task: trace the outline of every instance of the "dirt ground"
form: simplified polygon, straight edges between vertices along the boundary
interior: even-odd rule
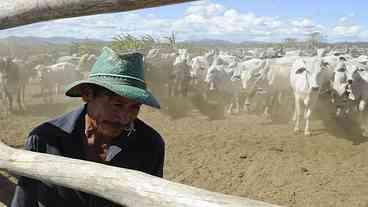
[[[164,175],[166,179],[210,190],[264,201],[285,206],[308,207],[312,206],[335,207],[368,207],[368,139],[360,136],[354,129],[344,123],[340,123],[333,119],[323,120],[312,120],[312,136],[306,137],[301,134],[293,134],[292,126],[287,123],[274,123],[261,116],[248,114],[229,115],[224,119],[211,121],[194,109],[186,117],[174,120],[161,112],[144,107],[140,117],[159,131],[166,141],[166,157]],[[30,104],[26,114],[16,115],[0,120],[0,128],[3,140],[14,146],[21,147],[28,131],[35,125],[72,107],[79,102],[64,103],[71,100],[60,99],[58,103],[52,104]],[[15,179],[3,171],[0,175],[0,204],[9,204],[14,188]]]

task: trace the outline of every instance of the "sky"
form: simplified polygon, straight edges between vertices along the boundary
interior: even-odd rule
[[[311,32],[320,32],[328,42],[352,41],[368,41],[368,2],[361,0],[338,1],[334,0],[203,0],[194,2],[140,10],[127,12],[106,14],[57,20],[33,24],[0,31],[0,38],[11,36],[62,37],[68,37],[110,40],[118,35],[130,34],[137,36],[150,35],[158,39],[169,35],[174,32],[178,41],[189,40],[214,39],[225,40],[234,42],[251,41],[265,41],[278,42],[288,38],[305,39]]]

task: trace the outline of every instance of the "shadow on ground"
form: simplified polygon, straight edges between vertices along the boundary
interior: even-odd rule
[[[335,114],[336,110],[336,106],[330,103],[326,100],[322,99],[320,103],[319,108],[316,110],[318,119],[321,119],[328,133],[339,138],[345,139],[351,141],[354,145],[358,145],[364,143],[368,141],[368,137],[364,136],[363,130],[361,129],[361,125],[354,115],[354,114],[350,115],[346,117],[337,118]]]

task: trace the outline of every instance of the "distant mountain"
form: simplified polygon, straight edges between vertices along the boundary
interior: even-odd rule
[[[40,37],[27,36],[25,37],[11,36],[6,38],[0,39],[0,42],[14,42],[30,44],[36,45],[55,44],[69,44],[75,42],[80,43],[93,42],[97,43],[101,42],[101,43],[105,41],[94,39],[82,39],[66,37],[48,37],[50,38]]]
[[[109,43],[100,40],[90,39],[83,39],[63,37],[51,37],[51,38],[33,37],[31,36],[23,37],[12,36],[10,37],[0,39],[0,57],[5,56],[11,55],[15,55],[21,57],[25,57],[31,54],[43,53],[53,51],[53,52],[57,51],[65,53],[70,53],[71,48],[70,44],[75,43],[91,43],[99,45],[104,45]]]
[[[204,45],[205,46],[209,46],[230,45],[235,45],[238,43],[231,42],[231,41],[215,39],[202,39],[200,40],[192,40],[184,41],[184,43],[195,44],[198,46]]]

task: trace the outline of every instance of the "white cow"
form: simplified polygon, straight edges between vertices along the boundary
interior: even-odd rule
[[[179,55],[175,58],[170,76],[169,85],[168,83],[169,91],[169,96],[174,96],[178,95],[187,96],[188,90],[189,90],[190,74],[190,68],[191,70],[190,61],[190,56],[186,49],[179,49]]]
[[[367,116],[366,109],[368,101],[368,67],[367,65],[352,61],[347,64],[347,76],[348,84],[347,88],[351,90],[351,95],[350,93],[349,99],[354,101],[357,105],[357,108],[359,113],[360,123],[363,130],[363,134],[366,135],[368,131],[366,124],[367,120]]]
[[[82,57],[79,57],[75,54],[72,55],[74,56],[64,56],[57,58],[56,63],[61,63],[68,62],[75,65],[78,65],[81,58]]]
[[[259,86],[258,84],[260,81],[264,79],[265,72],[265,68],[267,61],[262,59],[256,58],[238,63],[240,69],[242,86],[243,92],[245,95],[243,110],[247,112],[249,111],[250,102],[253,97],[257,91]]]
[[[39,80],[40,80],[41,96],[43,96],[45,103],[49,103],[53,102],[53,96],[59,94],[63,87],[77,80],[81,80],[83,76],[81,72],[77,70],[77,65],[72,64],[67,62],[63,62],[48,66],[40,65],[36,66],[35,70],[37,71]]]
[[[170,76],[173,70],[173,64],[177,55],[177,52],[171,52],[174,50],[169,50],[165,48],[158,49],[151,49],[148,53],[144,58],[145,68],[145,73],[146,81],[148,86],[152,91],[157,96],[161,98],[165,98],[170,95],[169,91],[170,87]]]
[[[292,91],[293,89],[295,104],[295,108],[293,120],[295,121],[295,125],[294,129],[295,133],[300,131],[300,124],[301,116],[304,115],[305,125],[304,133],[306,136],[311,135],[310,126],[310,118],[315,105],[318,99],[319,94],[323,86],[329,83],[328,77],[329,69],[320,57],[313,57],[311,58],[301,58],[296,60],[292,67],[290,71],[290,80]],[[304,108],[304,113],[302,113],[302,108]]]
[[[8,106],[9,106],[6,95],[4,88],[4,84],[5,84],[3,80],[3,75],[4,75],[0,70],[0,118],[4,116],[7,117],[9,113],[9,109]]]
[[[228,113],[239,113],[239,102],[238,100],[242,89],[241,78],[241,67],[238,63],[234,62],[231,64],[227,65],[224,60],[219,57],[217,57],[211,66],[208,70],[206,77],[206,81],[208,84],[208,94],[209,100],[214,99],[222,104],[224,108],[224,113],[226,107]],[[234,105],[235,109],[233,110]]]
[[[212,50],[203,55],[204,56],[197,56],[192,59],[191,72],[192,84],[195,85],[199,85],[203,83],[206,77],[208,69],[212,65],[213,61],[215,58],[215,52],[216,51]]]
[[[272,119],[272,114],[276,108],[282,110],[280,105],[288,100],[287,97],[291,92],[290,79],[290,71],[295,61],[301,57],[297,56],[284,56],[286,57],[279,58],[267,59],[264,71],[265,71],[265,75],[264,82],[261,86],[267,94],[266,103],[264,111],[264,115]]]

